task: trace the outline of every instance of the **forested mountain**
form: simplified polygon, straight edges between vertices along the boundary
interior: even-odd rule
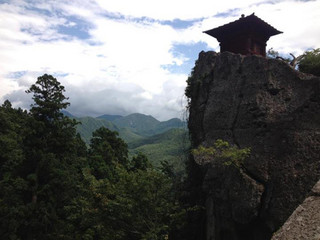
[[[170,119],[171,120],[161,122],[149,115],[146,115],[138,113],[134,113],[124,117],[121,117],[117,115],[115,115],[114,120],[109,120],[118,127],[118,129],[126,128],[139,135],[144,136],[151,136],[153,135],[162,133],[173,128],[181,128],[185,126],[185,123],[180,120],[181,119],[176,118]],[[109,119],[113,119],[112,118],[113,115],[107,115]]]
[[[129,152],[131,154],[137,154],[140,152],[146,155],[154,166],[160,166],[161,162],[164,160],[168,161],[177,171],[184,171],[184,166],[188,153],[190,145],[188,133],[185,129],[179,128],[174,128],[163,133],[140,139],[135,141],[128,144]]]
[[[126,116],[114,115],[105,114],[96,118],[90,117],[75,118],[72,114],[65,111],[64,114],[68,116],[73,116],[76,120],[80,122],[76,127],[83,140],[89,145],[92,133],[100,127],[104,127],[118,132],[120,137],[128,144],[129,154],[131,156],[140,152],[146,155],[150,160],[153,165],[158,167],[161,165],[161,161],[165,160],[174,165],[175,169],[180,170],[184,169],[184,163],[188,152],[189,144],[188,132],[185,127],[186,124],[177,118],[170,119],[170,120],[161,122],[150,116],[137,113]]]
[[[108,121],[113,121],[119,118],[120,118],[124,117],[120,115],[115,115],[106,114],[99,116],[96,118],[103,119],[104,119]]]
[[[151,116],[146,115],[137,113],[131,114],[127,116],[114,115],[110,115],[106,114],[96,118],[90,117],[82,117],[78,118],[74,117],[71,113],[65,111],[64,114],[67,116],[71,116],[82,124],[77,125],[77,130],[80,134],[84,141],[88,144],[90,143],[91,133],[95,130],[102,126],[107,128],[111,130],[118,131],[121,138],[125,140],[128,143],[138,140],[144,137],[147,137],[163,133],[171,129],[176,128],[186,128],[186,123],[177,118],[170,119],[170,120],[161,122]]]
[[[119,129],[111,122],[103,119],[88,117],[83,117],[79,118],[73,118],[75,119],[81,123],[76,126],[77,131],[81,136],[84,141],[88,144],[90,143],[90,140],[94,131],[101,127],[104,127],[114,131],[119,131]]]
[[[69,104],[63,93],[65,88],[53,77],[45,74],[36,81],[27,92],[33,94],[34,103],[31,107],[30,112],[12,108],[11,103],[6,100],[0,107],[0,233],[1,239],[19,239],[26,240],[59,239],[63,240],[84,239],[111,239],[115,240],[168,239],[169,235],[183,224],[185,212],[178,204],[180,178],[169,163],[165,161],[158,170],[153,167],[146,156],[140,153],[129,158],[127,144],[119,137],[118,133],[102,126],[93,131],[92,138],[88,147],[76,132],[77,121],[66,116],[62,112]],[[156,139],[147,143],[157,143]],[[87,118],[88,123],[91,119]]]
[[[114,120],[115,125],[119,127],[120,128],[127,128],[140,135],[146,135],[147,132],[151,129],[155,128],[159,123],[160,122],[151,116],[147,116],[142,114],[136,113],[135,113],[122,118],[117,118],[119,119]]]

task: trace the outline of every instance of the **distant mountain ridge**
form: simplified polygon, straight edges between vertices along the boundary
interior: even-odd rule
[[[163,133],[158,134],[137,140],[128,144],[129,154],[134,155],[140,152],[146,155],[151,162],[155,166],[160,166],[161,161],[168,161],[173,166],[175,170],[179,171],[183,171],[185,161],[187,157],[187,153],[190,146],[188,131],[183,128],[173,128]]]
[[[99,116],[96,118],[108,120],[109,121],[113,121],[117,119],[124,117],[120,115],[113,115],[106,114]]]
[[[124,139],[128,143],[129,143],[138,139],[163,133],[171,129],[176,128],[184,128],[186,125],[186,123],[177,118],[173,118],[169,120],[165,121],[160,121],[149,115],[142,114],[138,113],[134,113],[127,116],[105,114],[97,117],[76,117],[72,114],[66,111],[63,111],[64,115],[73,118],[77,120],[82,124],[77,125],[77,130],[80,134],[84,141],[89,145],[91,137],[92,132],[101,127],[105,127],[111,130],[119,132],[120,137]]]
[[[147,133],[157,127],[160,123],[160,121],[149,115],[139,114],[140,113],[135,113],[121,118],[116,119],[112,122],[120,129],[123,128],[127,128],[136,133],[140,135],[144,136],[151,135]]]
[[[160,162],[165,160],[171,163],[175,169],[180,170],[184,168],[184,161],[185,153],[190,145],[188,137],[188,132],[186,128],[186,123],[177,118],[173,118],[166,121],[160,121],[151,116],[138,113],[131,114],[127,116],[113,115],[106,114],[96,117],[77,117],[66,111],[62,112],[67,116],[75,119],[81,123],[77,125],[77,131],[85,142],[89,144],[92,136],[92,132],[101,127],[105,127],[113,131],[117,131],[119,135],[128,145],[129,155],[132,156],[140,152],[146,155],[153,164],[155,166],[160,166]]]
[[[90,143],[90,140],[92,136],[92,132],[102,127],[104,127],[110,129],[110,130],[119,132],[119,130],[116,125],[115,125],[110,121],[108,121],[104,119],[95,118],[91,117],[83,117],[79,118],[74,118],[81,123],[76,126],[77,131],[85,142],[88,144]]]

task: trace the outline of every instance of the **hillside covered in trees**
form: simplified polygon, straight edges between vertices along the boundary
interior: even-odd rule
[[[134,113],[127,116],[111,115],[106,114],[95,118],[93,117],[76,117],[65,111],[63,111],[64,115],[69,116],[80,123],[76,126],[77,131],[88,146],[89,145],[94,131],[101,127],[105,127],[113,131],[117,131],[119,135],[128,145],[129,157],[131,157],[139,153],[146,155],[151,162],[153,166],[157,167],[161,166],[161,161],[165,160],[174,165],[174,168],[181,171],[184,169],[184,164],[188,155],[188,150],[190,146],[188,132],[186,128],[186,123],[177,118],[173,118],[162,122],[149,115]]]
[[[33,94],[34,103],[29,112],[19,109],[14,109],[9,101],[5,101],[0,108],[0,218],[0,236],[5,239],[166,239],[173,230],[179,228],[183,221],[184,213],[179,205],[178,200],[180,193],[179,188],[181,179],[177,176],[168,162],[164,161],[158,169],[153,168],[147,157],[140,153],[129,158],[127,144],[119,137],[117,132],[101,127],[94,131],[88,148],[76,131],[77,121],[64,115],[61,111],[69,105],[66,98],[63,94],[65,90],[55,78],[46,74],[38,78],[37,82],[31,86],[27,93]]]

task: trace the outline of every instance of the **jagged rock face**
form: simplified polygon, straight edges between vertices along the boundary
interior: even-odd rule
[[[272,238],[272,240],[289,240],[287,239],[294,240],[313,240],[320,239],[320,181],[319,181],[312,189],[310,194],[302,204],[298,207],[281,228],[280,230],[276,232]]]
[[[194,69],[188,80],[186,94],[189,98],[189,127],[193,148],[201,144],[208,146],[212,145],[216,139],[222,139],[243,148],[251,147],[251,154],[240,169],[219,165],[213,160],[203,165],[203,187],[206,197],[207,226],[206,235],[208,240],[270,239],[273,232],[277,230],[304,199],[320,176],[320,78],[309,75],[305,75],[293,69],[282,61],[255,56],[245,56],[228,53],[201,52]]]

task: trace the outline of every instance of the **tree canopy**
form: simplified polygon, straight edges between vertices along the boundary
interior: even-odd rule
[[[281,56],[278,51],[277,51],[272,48],[267,51],[267,57],[272,58],[278,59],[282,60],[286,62],[294,68],[298,67],[297,69],[303,73],[312,74],[316,76],[320,76],[320,48],[307,51],[306,51],[301,55],[296,57],[291,53],[290,52],[291,58]]]
[[[310,51],[306,51],[304,54],[304,56],[300,62],[299,63],[299,70],[302,72],[312,74],[318,76],[320,76],[320,48],[316,49],[314,49]]]
[[[45,74],[37,79],[36,83],[31,86],[27,92],[33,94],[34,101],[29,112],[18,109],[14,109],[9,101],[5,101],[0,109],[0,236],[4,239],[110,239],[117,240],[134,239],[166,239],[173,228],[172,214],[178,209],[176,194],[171,193],[174,189],[173,178],[161,171],[152,167],[147,157],[141,154],[129,159],[127,146],[123,140],[119,138],[117,133],[103,127],[94,132],[89,149],[76,132],[75,126],[77,122],[63,115],[61,111],[69,105],[68,98],[64,96],[64,88],[53,76]]]

